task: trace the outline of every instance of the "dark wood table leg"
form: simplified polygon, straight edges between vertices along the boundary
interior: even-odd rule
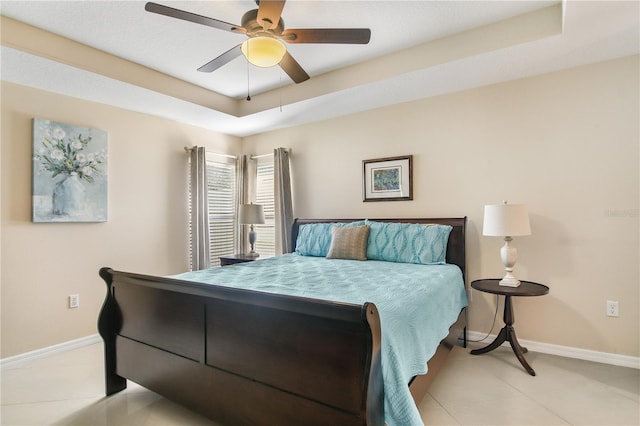
[[[471,350],[471,355],[477,355],[486,353],[491,351],[499,347],[503,343],[507,340],[507,327],[503,327],[496,338],[492,343],[485,347],[478,349]]]
[[[514,321],[514,317],[511,296],[505,295],[505,302],[503,318],[506,327],[503,327],[494,341],[486,347],[473,350],[469,353],[473,355],[483,354],[491,351],[497,348],[507,340],[510,344],[512,349],[521,364],[527,371],[530,375],[535,376],[536,374],[524,357],[524,353],[528,352],[527,348],[521,346],[518,341],[516,335],[513,325]]]
[[[524,357],[524,353],[526,353],[527,349],[520,346],[515,333],[515,330],[510,325],[510,331],[508,331],[508,335],[507,339],[511,346],[514,353],[522,365],[527,371],[530,375],[535,376],[536,374],[532,367],[528,363]]]

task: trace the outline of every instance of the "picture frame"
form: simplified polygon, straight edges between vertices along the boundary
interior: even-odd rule
[[[38,118],[33,118],[32,221],[36,223],[69,222],[107,222],[107,161],[108,157],[107,132],[101,130]]]
[[[388,201],[404,201],[413,200],[412,159],[412,155],[363,160],[363,202]]]

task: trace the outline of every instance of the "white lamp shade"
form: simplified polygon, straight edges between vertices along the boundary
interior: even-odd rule
[[[506,204],[486,205],[484,211],[483,236],[522,236],[531,234],[529,218],[527,206],[523,204]]]
[[[241,204],[239,210],[239,222],[242,224],[264,224],[265,222],[263,207],[262,205],[254,204]]]
[[[279,64],[286,52],[286,48],[283,43],[276,39],[271,37],[255,37],[249,39],[242,43],[241,48],[242,53],[250,63],[259,67],[271,67]]]

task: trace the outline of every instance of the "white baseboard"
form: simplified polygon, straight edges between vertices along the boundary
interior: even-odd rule
[[[518,341],[530,351],[590,361],[631,368],[640,369],[640,358],[636,357],[609,353],[558,345],[532,341],[530,340],[518,339]],[[487,333],[483,333],[472,331],[468,331],[468,340],[478,340],[485,337]],[[497,335],[491,335],[483,341],[488,344],[494,340]],[[509,342],[505,342],[502,346],[509,346]]]
[[[577,359],[602,363],[631,368],[640,369],[640,358],[629,356],[564,346],[519,339],[520,343],[531,351]],[[11,357],[0,359],[0,368],[15,367],[22,363],[36,359],[101,342],[101,337],[96,334],[18,355]],[[473,331],[468,331],[468,340],[479,340],[487,334]],[[491,335],[484,340],[487,344],[495,339],[496,335]],[[508,347],[508,342],[502,345]]]
[[[16,367],[25,362],[68,351],[74,349],[97,343],[102,341],[101,337],[97,334],[96,334],[65,342],[59,344],[44,348],[28,352],[14,356],[0,359],[0,368],[5,368]]]

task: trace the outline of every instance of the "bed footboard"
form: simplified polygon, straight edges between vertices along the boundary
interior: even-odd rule
[[[100,274],[107,286],[107,295],[98,320],[98,327],[105,344],[106,395],[123,390],[128,379],[224,424],[383,425],[383,386],[380,362],[380,320],[374,304],[354,305],[235,289],[172,279],[120,272],[102,267]]]

